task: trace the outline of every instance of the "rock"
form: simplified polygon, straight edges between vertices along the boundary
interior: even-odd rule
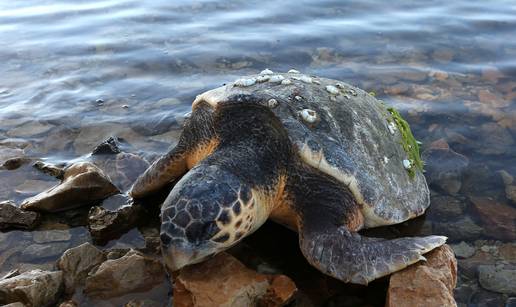
[[[161,307],[164,305],[155,301],[145,299],[147,300],[132,300],[125,304],[124,307]]]
[[[11,228],[26,229],[30,230],[34,228],[38,225],[40,221],[40,217],[39,213],[28,211],[23,210],[17,207],[13,202],[9,201],[0,202],[0,230]]]
[[[114,297],[136,292],[144,291],[152,288],[156,285],[162,283],[165,277],[165,273],[162,264],[157,260],[147,257],[136,251],[132,250],[122,257],[114,260],[108,260],[101,264],[95,272],[87,277],[84,291],[88,296],[98,298],[107,298]]]
[[[470,197],[471,200],[480,218],[483,223],[483,227],[487,230],[488,235],[496,239],[512,241],[516,240],[516,209],[506,205],[497,202],[491,198],[481,197]]]
[[[36,211],[53,212],[61,211],[85,205],[90,205],[120,191],[112,184],[107,176],[97,167],[91,163],[87,162],[78,162],[65,169],[62,183],[33,197],[26,199],[22,204],[23,209]]]
[[[450,194],[456,194],[461,189],[462,183],[462,177],[465,170],[469,164],[469,159],[466,157],[452,150],[444,140],[438,140],[430,144],[429,148],[424,151],[422,155],[423,159],[426,163],[425,167],[426,173],[425,175],[430,185],[436,186]]]
[[[462,216],[465,210],[467,205],[465,200],[459,197],[455,197],[446,195],[438,195],[436,196],[432,195],[431,199],[431,203],[428,214],[434,219],[440,221],[456,219]]]
[[[111,154],[117,154],[122,152],[120,148],[120,143],[117,137],[109,137],[109,138],[100,144],[95,147],[92,152],[92,155]]]
[[[516,297],[512,297],[508,298],[505,304],[505,307],[516,307]]]
[[[430,70],[429,76],[436,79],[436,80],[443,81],[447,79],[448,79],[448,73],[444,71],[438,70],[432,70],[431,72]]]
[[[90,209],[88,216],[88,227],[91,235],[95,241],[100,242],[106,242],[106,241],[117,237],[123,233],[136,226],[138,221],[141,217],[143,209],[140,205],[130,204],[114,211],[108,210],[99,206],[95,206]]]
[[[37,243],[47,243],[51,242],[68,241],[71,239],[71,235],[69,230],[46,230],[42,231],[36,231],[32,233],[33,235],[33,241]]]
[[[454,57],[454,53],[452,50],[448,49],[437,49],[439,50],[435,50],[432,54],[432,58],[437,61],[442,63],[446,63],[450,62],[453,58]]]
[[[505,261],[516,264],[516,243],[508,243],[500,246],[498,249],[499,256]]]
[[[51,181],[41,180],[25,180],[22,184],[16,187],[15,191],[20,194],[24,194],[27,196],[32,196],[32,195],[40,193],[46,190],[55,186],[55,182]]]
[[[478,93],[478,98],[480,102],[492,108],[501,108],[506,107],[509,105],[510,101],[508,101],[491,92],[488,90],[480,90]]]
[[[496,123],[486,123],[482,125],[481,124],[479,133],[478,138],[482,140],[482,144],[479,144],[479,147],[476,148],[476,151],[482,154],[487,155],[498,155],[506,153],[512,147],[510,146],[514,144],[514,140],[511,135],[509,131],[505,128],[501,126]]]
[[[487,67],[482,69],[482,79],[483,79],[492,83],[497,83],[499,79],[504,78],[504,75],[498,68],[494,67]]]
[[[474,255],[475,253],[475,248],[466,243],[466,242],[463,241],[458,244],[454,244],[450,245],[453,250],[455,254],[458,258],[468,258]]]
[[[32,244],[26,247],[22,252],[20,256],[20,260],[25,261],[32,261],[41,259],[46,258],[56,257],[63,253],[69,246],[69,242],[56,242],[49,244]]]
[[[1,168],[3,168],[7,170],[13,170],[17,169],[25,164],[26,164],[31,161],[31,159],[26,157],[16,157],[6,160],[1,166]]]
[[[70,300],[63,302],[58,306],[61,307],[78,307],[79,305],[78,303],[73,300]]]
[[[68,294],[72,294],[77,286],[84,284],[86,278],[89,272],[95,267],[99,265],[106,260],[106,255],[100,250],[88,242],[81,245],[67,250],[57,262],[57,268],[64,272],[64,280],[65,292]]]
[[[63,178],[64,174],[64,169],[60,167],[40,161],[38,161],[33,164],[33,167],[42,172],[56,178],[61,179]]]
[[[4,147],[0,147],[0,165],[4,165],[7,161],[14,158],[18,158],[22,159],[25,155],[24,151],[23,149],[15,148]]]
[[[510,265],[500,264],[498,265],[482,265],[478,267],[480,285],[485,289],[496,292],[500,293],[511,294],[516,294],[516,265]]]
[[[498,172],[501,176],[504,183],[506,196],[507,198],[508,199],[516,203],[516,184],[514,181],[514,177],[506,171],[502,170]]]
[[[222,253],[202,263],[183,268],[174,280],[174,306],[182,307],[193,306],[282,306],[288,304],[292,299],[297,290],[294,282],[284,275],[266,275],[257,273],[247,268],[235,258],[226,253]]]
[[[452,250],[448,245],[444,245],[425,255],[427,262],[419,262],[391,275],[387,294],[386,307],[419,306],[457,306],[453,296],[453,289],[455,288],[457,280],[457,264]]]
[[[127,191],[141,174],[149,167],[149,163],[137,155],[129,153],[121,153],[114,155],[102,155],[92,156],[92,162],[102,170],[111,180],[114,185],[121,191]]]
[[[21,302],[26,305],[38,307],[41,306],[48,306],[55,303],[62,290],[62,285],[63,273],[60,271],[53,272],[37,270],[33,270],[11,278],[0,280],[0,304],[5,304],[17,302]]]
[[[472,240],[477,239],[485,234],[484,229],[475,223],[469,216],[466,216],[454,222],[436,222],[433,227],[434,233],[441,233],[445,234],[452,240]]]

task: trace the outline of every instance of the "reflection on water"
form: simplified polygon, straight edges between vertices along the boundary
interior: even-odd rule
[[[3,41],[0,50],[0,164],[11,158],[20,158],[21,167],[0,171],[0,201],[10,199],[18,202],[47,188],[56,181],[30,167],[31,161],[39,159],[59,164],[90,152],[96,144],[114,134],[123,140],[127,151],[139,153],[150,160],[176,142],[183,117],[197,93],[267,67],[278,72],[294,68],[303,72],[342,80],[361,87],[400,109],[411,123],[415,135],[422,142],[427,162],[427,177],[433,188],[433,204],[426,217],[394,228],[396,234],[436,233],[448,235],[455,246],[459,261],[459,285],[456,295],[459,302],[467,304],[506,302],[504,295],[481,288],[474,272],[479,264],[515,262],[516,212],[516,98],[516,6],[514,1],[487,2],[483,1],[346,1],[143,1],[114,0],[85,2],[28,0],[0,2],[0,33]],[[28,259],[13,247],[19,239],[31,244],[48,244],[48,249],[56,253],[63,242],[33,243],[30,233],[13,232],[1,235],[0,272],[8,271],[19,263],[49,263],[50,259]],[[73,235],[64,241],[68,247],[85,241]],[[295,275],[295,269],[279,260],[279,269]],[[476,249],[475,255],[462,254],[461,246]],[[296,282],[301,285],[308,284],[301,277]],[[512,253],[498,252],[509,249]],[[37,253],[37,246],[30,251]]]

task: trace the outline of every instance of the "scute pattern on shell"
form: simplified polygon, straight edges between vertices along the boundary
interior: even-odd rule
[[[292,80],[289,86],[274,82],[257,83],[244,88],[236,87],[231,84],[212,90],[198,96],[194,104],[204,100],[213,106],[224,103],[233,95],[251,95],[256,99],[249,99],[249,104],[262,98],[265,102],[274,98],[279,104],[273,110],[288,131],[290,140],[298,149],[300,155],[305,162],[331,175],[348,185],[361,205],[366,227],[373,227],[398,223],[422,214],[429,204],[429,191],[423,174],[418,170],[412,179],[402,164],[408,157],[401,144],[401,133],[389,128],[390,114],[382,103],[367,93],[344,82],[300,74],[296,73],[274,74],[284,80]],[[317,113],[317,125],[304,122],[299,112],[307,108]],[[246,76],[245,79],[252,79],[258,76]],[[294,99],[297,95],[304,99]],[[335,90],[339,91],[337,96]]]

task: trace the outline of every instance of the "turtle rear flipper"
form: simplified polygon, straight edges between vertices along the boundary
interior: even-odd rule
[[[218,143],[213,127],[213,111],[211,107],[205,103],[200,103],[192,113],[191,117],[185,121],[184,128],[179,141],[177,145],[166,154],[162,156],[151,165],[136,181],[132,187],[130,193],[133,198],[142,198],[165,187],[167,184],[179,178],[183,175],[190,169],[197,164],[214,151]]]
[[[322,272],[345,282],[365,285],[376,279],[393,273],[421,260],[426,260],[422,255],[443,244],[447,241],[444,236],[411,237],[388,240],[364,237],[341,226],[332,230],[330,229],[322,233],[303,232],[300,241],[301,250],[308,261]]]

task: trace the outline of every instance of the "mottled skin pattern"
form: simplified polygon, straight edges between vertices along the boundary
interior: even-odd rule
[[[419,173],[411,182],[402,165],[386,166],[378,153],[383,147],[392,159],[401,161],[405,156],[396,136],[390,135],[379,106],[370,105],[372,97],[363,98],[363,105],[340,110],[322,86],[293,79],[292,85],[260,84],[242,89],[231,84],[198,97],[194,103],[192,115],[185,123],[183,133],[177,146],[157,161],[137,180],[131,192],[132,197],[144,197],[164,187],[172,181],[179,179],[162,206],[161,241],[166,264],[173,271],[190,264],[199,262],[234,245],[260,227],[269,217],[298,231],[301,250],[309,262],[321,271],[343,281],[363,284],[401,269],[422,259],[423,254],[444,243],[445,237],[405,238],[389,240],[362,237],[356,232],[363,227],[392,224],[422,214],[428,205],[428,190],[423,176]],[[298,112],[306,107],[315,110],[320,117],[313,123],[303,122]],[[357,120],[355,113],[360,114],[368,124],[358,124],[365,131],[360,132],[352,122]],[[380,137],[386,138],[375,144],[357,138],[368,137],[374,141]],[[377,174],[362,165],[367,162],[378,169]],[[388,173],[386,178],[377,178],[395,168],[394,175]],[[371,156],[365,156],[364,150],[369,150]],[[338,82],[326,79],[318,82]],[[277,99],[275,104],[270,103],[271,98]]]

